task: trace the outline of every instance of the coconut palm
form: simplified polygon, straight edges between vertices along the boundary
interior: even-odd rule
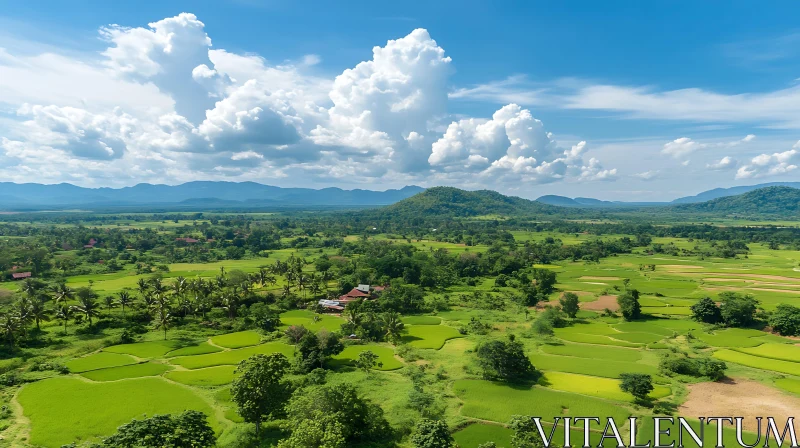
[[[75,310],[86,317],[90,328],[92,325],[92,318],[99,316],[99,306],[95,295],[91,294],[78,294],[78,305],[75,306]]]
[[[74,307],[63,304],[58,307],[56,314],[56,318],[63,322],[64,328],[64,334],[67,335],[67,325],[69,321],[74,315]]]
[[[64,304],[68,301],[74,298],[74,291],[63,282],[58,284],[53,288],[54,300],[56,304]]]
[[[137,282],[137,290],[142,297],[143,297],[147,294],[150,289],[150,284],[143,278],[139,278]]]
[[[40,330],[40,323],[43,321],[50,321],[50,311],[45,305],[45,301],[39,298],[35,299],[31,300],[30,305],[28,308],[28,312],[31,319],[35,322],[37,330]]]
[[[238,304],[238,297],[235,291],[229,290],[224,292],[221,298],[221,307],[227,311],[229,319],[233,320]]]
[[[131,306],[135,303],[135,299],[133,295],[132,296],[128,290],[123,290],[118,293],[117,300],[121,307],[122,308],[123,316],[125,316],[125,308]]]
[[[18,317],[12,313],[3,313],[0,317],[0,333],[8,345],[13,345],[21,328],[21,324]]]
[[[159,296],[153,305],[153,310],[155,317],[156,327],[164,330],[164,340],[167,340],[167,332],[172,322],[171,305],[170,301],[165,296]]]
[[[118,305],[114,297],[109,295],[109,296],[104,297],[104,304],[106,309],[110,311]]]
[[[400,314],[396,312],[386,312],[380,317],[383,324],[387,338],[392,344],[396,345],[400,338],[402,332],[404,328],[404,324],[402,323]]]

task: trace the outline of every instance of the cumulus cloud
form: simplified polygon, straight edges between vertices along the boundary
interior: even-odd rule
[[[688,137],[682,137],[667,143],[663,147],[661,152],[666,155],[672,156],[678,158],[691,154],[698,150],[711,148],[732,147],[751,142],[757,137],[752,134],[750,134],[739,140],[724,142],[717,142],[703,143],[695,141]]]
[[[708,169],[715,170],[720,170],[718,171],[733,169],[737,167],[738,161],[728,156],[726,156],[718,160],[713,162],[706,165]]]
[[[646,171],[634,174],[632,176],[642,180],[649,181],[657,178],[660,172],[659,170],[649,170],[647,171]]]
[[[737,170],[736,177],[738,179],[758,178],[773,175],[779,175],[788,173],[797,169],[797,164],[800,163],[800,153],[797,149],[800,145],[799,141],[793,149],[778,153],[768,154],[761,154],[751,159],[749,163],[742,166]]]
[[[495,177],[506,181],[517,180],[538,183],[552,182],[571,176],[580,180],[611,180],[616,178],[616,169],[605,170],[597,159],[593,158],[586,164],[581,155],[588,149],[584,141],[565,151],[544,128],[541,121],[534,118],[529,111],[515,104],[509,104],[495,112],[491,119],[464,119],[451,123],[442,137],[433,143],[428,161],[434,169],[449,173],[462,172],[472,172],[484,177]]]

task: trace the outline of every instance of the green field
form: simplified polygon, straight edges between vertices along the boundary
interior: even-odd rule
[[[479,380],[457,380],[453,386],[454,393],[464,402],[461,412],[464,416],[503,423],[508,422],[513,415],[532,415],[541,416],[543,420],[552,422],[554,417],[567,415],[574,416],[609,416],[622,421],[630,414],[627,410],[600,399],[570,393],[554,391],[540,386],[512,386]]]
[[[220,366],[191,370],[174,370],[166,373],[164,376],[169,379],[184,384],[194,386],[202,386],[206,387],[219,386],[231,383],[234,378],[234,371],[237,367],[229,364]]]
[[[211,339],[211,343],[222,347],[234,349],[256,345],[261,341],[261,336],[257,332],[251,331],[241,331],[243,332],[230,333],[212,337]]]
[[[361,352],[369,350],[378,355],[380,361],[383,365],[375,369],[386,371],[399,369],[403,367],[403,363],[394,356],[394,350],[388,347],[369,345],[352,345],[346,347],[341,353],[333,357],[332,361],[332,365],[353,365],[353,363]]]
[[[441,349],[447,340],[462,337],[456,328],[443,325],[409,325],[405,327],[405,331],[402,337],[402,342],[408,344],[412,347],[430,349]]]
[[[665,431],[669,430],[669,435],[663,435],[660,439],[663,446],[667,446],[673,443],[678,446],[679,432],[683,433],[683,443],[686,448],[696,448],[699,446],[694,441],[688,431],[680,427],[679,423],[670,424],[668,421],[662,421],[660,428]],[[713,447],[717,445],[717,427],[715,423],[703,425],[697,420],[689,420],[689,424],[693,428],[696,435],[701,438],[704,447]],[[642,444],[656,440],[654,428],[655,424],[653,418],[644,416],[638,419],[639,426],[637,433],[637,443]],[[739,446],[736,437],[736,430],[729,426],[723,426],[723,446]],[[743,431],[743,442],[747,444],[752,444],[756,439],[757,435],[749,432]]]
[[[136,364],[137,360],[130,356],[123,354],[99,352],[80,358],[73,359],[65,364],[72,372],[79,373],[94,370],[127,365]]]
[[[403,323],[409,325],[437,325],[441,324],[442,320],[441,318],[433,316],[409,316],[401,318]]]
[[[613,379],[559,372],[547,372],[544,377],[540,380],[540,384],[546,387],[557,390],[602,398],[623,401],[628,401],[632,399],[631,395],[621,391],[619,387],[621,381]],[[670,388],[663,386],[656,386],[649,396],[652,398],[662,398],[671,394]]]
[[[196,355],[214,353],[222,351],[222,349],[218,347],[213,346],[206,342],[204,342],[197,345],[188,346],[171,351],[166,354],[167,357],[174,357]]]
[[[739,348],[734,350],[740,352],[762,357],[794,362],[800,363],[800,346],[783,344],[767,343],[751,348]],[[800,365],[798,365],[798,369],[800,369]]]
[[[172,369],[169,365],[148,362],[117,367],[113,367],[96,370],[91,370],[80,375],[94,381],[113,381],[130,378],[134,378],[150,376],[157,376]]]
[[[641,373],[653,375],[658,374],[657,368],[652,365],[630,362],[598,360],[590,361],[581,358],[566,356],[561,356],[541,354],[534,354],[529,356],[534,366],[538,369],[548,371],[555,371],[597,376],[609,378],[617,378],[623,373]]]
[[[732,328],[710,333],[702,333],[698,332],[692,333],[696,338],[713,347],[728,348],[756,347],[764,342],[758,339],[759,335],[764,337],[765,333],[754,330],[748,330]]]
[[[316,314],[306,310],[292,310],[281,314],[280,317],[283,329],[289,326],[303,326],[308,329],[315,332],[324,329],[331,331],[338,331],[345,320],[338,316],[323,314]]]
[[[548,354],[607,360],[611,361],[634,362],[638,361],[643,357],[638,350],[621,348],[576,344],[566,344],[564,345],[544,345],[539,348],[544,352]]]
[[[271,342],[251,347],[209,354],[179,357],[171,359],[171,363],[190,369],[196,369],[224,365],[235,365],[255,354],[262,354],[281,353],[290,358],[293,358],[294,347],[280,342]]]
[[[781,378],[775,380],[775,385],[782,389],[792,393],[800,395],[800,379],[792,378]]]
[[[172,340],[161,340],[159,341],[152,341],[117,345],[104,348],[103,352],[127,354],[140,358],[158,358],[162,357],[169,352],[181,347],[181,342]]]
[[[794,375],[800,374],[800,363],[771,359],[730,350],[720,350],[713,354],[714,357],[723,361],[735,363],[758,369],[767,370]]]
[[[117,427],[135,418],[158,413],[178,413],[188,409],[199,410],[213,417],[214,413],[208,403],[188,389],[160,378],[142,378],[119,381],[95,383],[75,378],[63,377],[44,380],[26,385],[19,393],[18,399],[24,410],[24,415],[31,421],[30,442],[37,445],[56,448],[77,440],[90,440],[113,433]],[[211,424],[220,427],[212,417]]]

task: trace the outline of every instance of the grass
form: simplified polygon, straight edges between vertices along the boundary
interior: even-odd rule
[[[113,367],[85,372],[80,375],[94,381],[114,381],[123,379],[153,376],[157,376],[172,369],[172,367],[164,364],[147,362],[137,364],[117,367]]]
[[[458,447],[463,448],[477,448],[482,444],[488,442],[494,442],[499,447],[511,447],[512,430],[503,426],[486,424],[474,423],[454,433],[453,436]]]
[[[271,342],[251,347],[209,354],[179,357],[171,359],[171,363],[182,366],[189,369],[196,369],[224,365],[235,365],[255,354],[259,354],[282,353],[289,358],[293,357],[294,347],[280,342]]]
[[[136,364],[137,360],[128,355],[113,353],[99,352],[80,358],[73,359],[65,364],[72,372],[79,373],[94,370],[127,365]]]
[[[542,380],[540,380],[540,384],[552,389],[596,397],[622,401],[631,401],[632,397],[630,394],[621,391],[619,387],[620,381],[615,379],[603,378],[599,377],[559,372],[547,372]],[[671,389],[664,386],[655,386],[649,397],[654,398],[662,398],[671,394]]]
[[[537,369],[548,371],[554,371],[590,375],[611,378],[617,378],[623,373],[641,373],[654,375],[658,374],[656,367],[649,365],[631,362],[613,361],[590,361],[575,357],[535,354],[529,357],[534,365]]]
[[[237,366],[229,365],[210,367],[201,369],[189,370],[174,370],[163,375],[169,379],[184,384],[194,386],[203,386],[208,387],[225,385],[231,383],[234,378],[234,371]]]
[[[556,336],[566,341],[580,343],[604,345],[635,348],[641,347],[641,344],[626,341],[602,335],[558,331],[563,329],[556,329],[555,332]],[[620,333],[621,335],[625,333]]]
[[[433,316],[409,316],[401,318],[403,323],[409,325],[437,325],[441,324],[442,320],[441,318]]]
[[[800,347],[793,345],[770,343],[766,343],[759,346],[750,348],[739,348],[734,350],[741,352],[761,357],[800,363]],[[798,373],[800,373],[800,365],[798,365]]]
[[[115,345],[103,349],[104,352],[126,354],[141,358],[158,358],[162,357],[167,353],[181,347],[180,341],[170,340],[160,340],[158,341],[138,342],[138,343]]]
[[[171,351],[166,354],[166,356],[171,357],[186,356],[206,354],[212,353],[216,353],[222,351],[222,349],[214,346],[206,342],[204,342],[197,345],[188,346]]]
[[[251,331],[241,331],[212,337],[211,342],[216,345],[223,347],[234,349],[256,345],[261,342],[261,336],[257,332]]]
[[[625,409],[599,399],[570,393],[554,391],[540,386],[512,386],[480,380],[456,380],[453,386],[454,393],[465,402],[461,412],[465,416],[503,423],[508,422],[513,415],[533,415],[540,416],[546,421],[552,421],[555,416],[610,416],[620,421],[628,417],[629,412]]]
[[[719,331],[712,333],[692,333],[696,338],[709,345],[714,347],[727,348],[734,348],[755,347],[764,343],[756,337],[760,336],[764,336],[765,333],[755,330],[746,330],[733,328]]]
[[[625,348],[607,347],[576,344],[567,344],[565,345],[544,345],[539,348],[544,352],[548,354],[586,358],[599,359],[613,361],[634,362],[639,361],[642,357],[639,351]]]
[[[621,333],[619,334],[611,336],[616,339],[639,344],[647,344],[657,342],[665,338],[662,336],[651,333]]]
[[[450,339],[463,337],[455,328],[443,325],[410,325],[405,328],[405,333],[402,337],[402,341],[413,347],[431,349],[441,349],[445,342]]]
[[[386,371],[399,369],[403,367],[403,363],[394,357],[394,350],[388,347],[369,345],[352,345],[347,347],[339,354],[333,357],[331,364],[335,366],[338,365],[348,365],[352,366],[360,353],[369,350],[379,356],[379,362],[384,364],[380,367],[376,367],[376,370],[381,370]]]
[[[767,370],[794,375],[800,373],[800,364],[794,362],[771,359],[731,350],[726,349],[717,351],[712,355],[716,358],[727,362],[731,362],[758,369]]]
[[[790,378],[781,378],[775,380],[775,385],[780,388],[792,393],[800,395],[800,379]]]
[[[303,326],[312,331],[317,331],[324,329],[331,331],[338,331],[345,320],[340,317],[331,315],[319,314],[304,310],[291,310],[280,315],[281,322],[284,329],[289,326]],[[315,316],[317,319],[315,322]]]
[[[143,415],[178,413],[188,409],[201,411],[211,416],[215,415],[209,404],[190,390],[160,378],[142,378],[120,381],[95,383],[72,377],[57,377],[25,385],[19,392],[18,401],[22,405],[24,414],[30,421],[30,444],[48,447],[56,447],[76,441],[86,441],[109,435],[119,426]],[[219,428],[218,422],[212,418],[210,424]]]

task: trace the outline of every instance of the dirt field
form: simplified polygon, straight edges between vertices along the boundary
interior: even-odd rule
[[[617,296],[613,295],[604,295],[599,297],[596,301],[588,302],[580,302],[580,308],[585,310],[598,311],[602,311],[607,308],[612,311],[616,311],[619,310],[619,306],[617,302]]]
[[[744,279],[755,279],[776,280],[794,283],[800,282],[800,278],[789,277],[773,275],[761,274],[739,273],[708,272],[703,272],[702,274],[711,276],[732,277],[735,279],[743,280]]]
[[[794,397],[754,381],[738,379],[731,379],[723,382],[710,382],[688,385],[689,393],[688,400],[678,410],[678,415],[695,418],[701,416],[731,416],[731,410],[735,410],[735,416],[745,417],[743,423],[746,430],[754,432],[758,429],[755,417],[773,417],[781,432],[789,417],[797,417],[797,413],[800,408],[800,398]],[[795,421],[795,428],[800,434],[800,422]],[[766,428],[765,420],[762,424],[762,434]]]

